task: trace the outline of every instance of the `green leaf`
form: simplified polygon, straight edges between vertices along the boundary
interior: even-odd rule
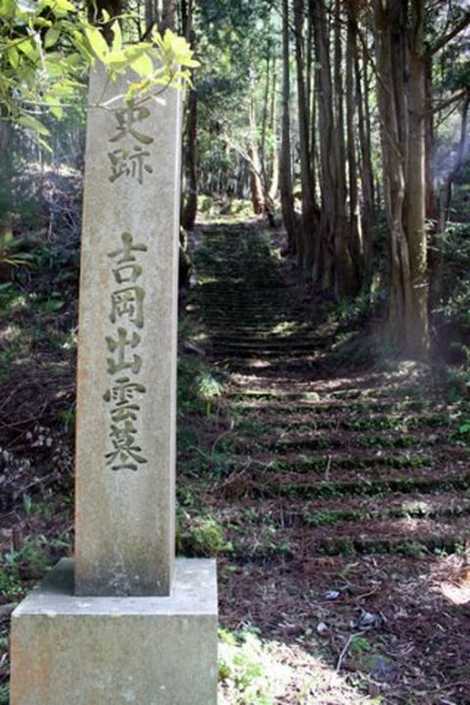
[[[48,136],[50,133],[48,129],[36,118],[30,115],[23,115],[18,118],[18,124],[28,129],[30,129],[41,135]]]
[[[113,51],[121,51],[123,44],[121,27],[119,22],[115,21],[112,26],[113,35],[114,35],[113,39],[113,43],[112,47]]]
[[[85,61],[90,62],[92,61],[94,57],[90,50],[89,42],[86,41],[81,33],[77,31],[72,33],[71,38],[74,45],[81,55]]]
[[[108,56],[106,62],[107,66],[116,69],[120,67],[124,67],[128,66],[129,62],[124,51],[120,50],[113,50]]]
[[[19,65],[20,61],[20,57],[18,52],[16,48],[14,47],[10,47],[7,52],[7,54],[9,62],[14,69],[17,69]]]
[[[56,27],[51,27],[46,33],[44,43],[46,49],[53,47],[58,41],[61,35],[60,29]]]
[[[62,120],[64,115],[64,110],[61,106],[57,105],[55,105],[50,108],[51,112],[57,120]]]
[[[77,13],[77,8],[68,0],[47,0],[46,4],[52,9],[54,13],[58,14]]]
[[[16,9],[16,4],[15,0],[0,0],[0,17],[10,17],[14,16]]]
[[[51,78],[59,78],[63,76],[66,69],[61,55],[55,52],[52,54],[48,54],[46,61],[46,67],[48,73]]]
[[[52,22],[49,20],[39,17],[37,17],[33,19],[33,23],[34,27],[45,28],[49,28],[52,26]]]
[[[66,57],[65,56],[65,61],[68,67],[74,69],[72,68],[76,68],[79,66],[83,65],[83,60],[81,54],[77,52],[78,53],[71,54]]]
[[[44,150],[50,154],[54,153],[51,147],[45,140],[40,137],[37,138],[38,143]]]
[[[105,63],[109,53],[109,48],[103,36],[100,31],[96,28],[90,26],[85,29],[85,33],[90,44],[91,49],[98,59]]]
[[[137,58],[133,60],[131,64],[131,68],[142,78],[146,78],[150,76],[154,73],[154,65],[152,60],[148,54],[144,53]]]
[[[64,111],[63,107],[59,103],[59,97],[56,92],[55,94],[45,96],[45,102],[50,105],[50,110],[52,114],[56,119],[61,120],[64,115]]]
[[[16,45],[18,50],[25,55],[32,61],[36,61],[39,57],[39,52],[37,47],[35,43],[30,39],[26,39],[20,42]]]

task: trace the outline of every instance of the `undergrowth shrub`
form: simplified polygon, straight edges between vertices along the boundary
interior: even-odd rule
[[[214,376],[210,368],[204,361],[197,357],[181,356],[178,363],[178,406],[179,414],[183,415],[188,412],[195,412],[209,417],[212,413],[214,401],[223,393],[223,383]]]
[[[260,641],[256,635],[248,632],[244,632],[237,636],[225,630],[219,630],[219,679],[231,690],[235,691],[237,695],[235,702],[239,705],[272,705],[271,690],[270,686],[269,675],[263,663],[262,646]]]
[[[277,697],[284,692],[289,680],[288,669],[276,660],[266,644],[259,637],[256,629],[248,629],[234,633],[222,628],[219,632],[219,680],[221,684],[223,697],[222,703],[229,702],[234,705],[272,705],[280,701]]]
[[[230,551],[232,547],[225,539],[223,528],[213,516],[205,516],[191,517],[186,512],[178,511],[177,516],[177,537],[176,544],[178,553],[187,557],[215,557],[221,553]]]

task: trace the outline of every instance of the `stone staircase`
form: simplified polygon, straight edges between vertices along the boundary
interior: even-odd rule
[[[289,282],[266,236],[253,229],[213,227],[206,230],[204,244],[197,256],[198,283],[193,302],[208,332],[211,362],[229,378],[225,409],[235,420],[234,430],[218,443],[217,452],[225,454],[224,464],[217,487],[218,496],[226,500],[223,509],[218,501],[213,510],[224,526],[236,556],[261,560],[299,556],[399,554],[409,556],[462,550],[470,533],[470,467],[468,451],[458,429],[468,408],[462,400],[448,403],[439,390],[415,374],[385,373],[372,369],[352,369],[345,360],[342,368],[330,363],[331,352],[338,339],[338,329],[308,310],[294,282]]]

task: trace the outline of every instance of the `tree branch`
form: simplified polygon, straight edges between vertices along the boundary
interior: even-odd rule
[[[434,107],[429,112],[434,114],[443,110],[454,103],[460,100],[469,93],[469,88],[464,88],[451,96],[451,97],[444,101],[442,101]]]
[[[454,28],[444,35],[439,39],[430,47],[429,51],[431,55],[435,54],[454,38],[456,36],[468,26],[470,25],[470,11],[467,11],[462,19],[458,22]]]

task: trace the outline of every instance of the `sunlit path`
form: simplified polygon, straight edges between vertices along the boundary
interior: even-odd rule
[[[466,448],[458,442],[459,415],[465,402],[447,402],[439,385],[419,365],[403,364],[391,369],[356,365],[336,352],[342,335],[339,326],[311,313],[294,280],[288,274],[265,232],[234,225],[205,230],[204,242],[195,256],[199,282],[191,298],[191,313],[204,324],[211,361],[227,381],[227,390],[219,405],[228,429],[217,438],[204,463],[186,455],[180,471],[201,475],[190,483],[196,493],[203,491],[206,508],[223,527],[230,546],[222,562],[222,620],[233,629],[249,623],[266,639],[290,646],[293,667],[302,653],[313,655],[324,664],[318,682],[306,688],[313,700],[284,696],[279,703],[338,702],[346,682],[355,682],[359,689],[347,695],[350,703],[362,702],[360,692],[386,693],[386,703],[402,703],[416,688],[424,694],[410,702],[429,703],[424,691],[459,692],[453,688],[454,672],[466,673],[466,612],[452,606],[448,586],[453,580],[461,600],[465,594],[462,554],[469,532],[470,504],[470,469]],[[340,674],[355,673],[354,679],[335,679],[333,700],[326,699],[326,673],[339,665]],[[437,639],[436,645],[431,654],[424,643]],[[448,652],[453,653],[453,667],[449,671]]]

